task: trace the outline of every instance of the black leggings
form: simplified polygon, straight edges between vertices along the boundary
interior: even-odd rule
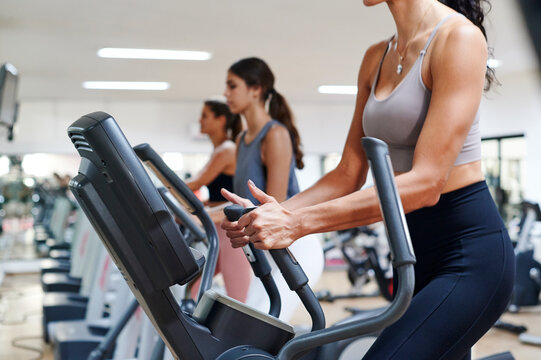
[[[363,359],[428,360],[442,359],[451,360],[471,360],[470,349],[490,328],[506,308],[513,288],[515,266],[513,249],[504,225],[487,188],[486,183],[482,181],[443,195],[435,206],[414,211],[406,216],[417,260],[415,268],[415,294],[410,306],[402,318],[383,332]]]

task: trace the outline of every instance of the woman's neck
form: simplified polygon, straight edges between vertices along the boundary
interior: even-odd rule
[[[388,0],[387,4],[395,22],[397,30],[397,38],[399,42],[399,47],[403,47],[417,34],[422,33],[422,31],[433,27],[437,21],[436,10],[441,4],[436,0],[396,1]]]
[[[271,120],[270,116],[265,110],[264,105],[258,104],[248,108],[243,114],[246,120],[247,126],[247,134],[249,138],[255,137],[265,125],[265,124]]]
[[[209,137],[213,145],[214,150],[215,149],[228,139],[227,134],[222,132],[218,132],[220,133],[210,134],[209,133]]]

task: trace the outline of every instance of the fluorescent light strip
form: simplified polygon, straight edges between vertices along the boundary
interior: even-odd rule
[[[502,65],[502,61],[497,59],[488,59],[487,62],[487,66],[490,68],[494,69],[500,67]]]
[[[84,89],[105,90],[166,90],[170,88],[170,84],[166,82],[146,82],[124,81],[85,81],[82,85]]]
[[[141,49],[119,48],[103,48],[97,51],[97,56],[104,58],[140,59],[167,60],[197,60],[201,61],[208,60],[212,57],[209,52],[197,51],[164,50],[156,49]]]
[[[357,86],[353,85],[323,85],[318,87],[318,89],[319,93],[326,94],[352,95],[356,95],[357,93]]]
[[[318,87],[318,92],[324,94],[352,95],[357,95],[357,87],[353,85],[323,85]],[[488,67],[494,69],[499,67],[502,65],[502,61],[497,59],[488,59],[487,64]]]
[[[5,65],[6,69],[14,75],[18,75],[18,71],[17,70],[12,64],[6,63]]]

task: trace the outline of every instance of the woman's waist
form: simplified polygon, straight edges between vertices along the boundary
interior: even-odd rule
[[[450,192],[464,188],[472,184],[479,182],[484,181],[484,176],[482,172],[481,165],[481,161],[474,161],[463,165],[453,166],[449,173],[446,183],[442,192],[442,194],[450,193]]]
[[[469,163],[453,166],[450,171],[445,185],[442,191],[442,194],[448,193],[452,191],[460,189],[477,182],[484,180],[484,176],[482,172],[481,165],[481,161],[475,161]],[[394,171],[395,177],[405,173],[408,171]]]
[[[461,188],[442,194],[436,205],[419,209],[405,215],[412,239],[426,239],[430,241],[436,241],[446,239],[469,237],[500,230],[505,227],[489,191],[485,181],[479,181]]]

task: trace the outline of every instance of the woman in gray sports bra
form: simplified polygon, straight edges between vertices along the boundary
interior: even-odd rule
[[[369,6],[386,3],[395,21],[397,32],[391,39],[374,45],[367,50],[359,72],[356,108],[341,160],[336,169],[327,174],[309,189],[280,204],[252,185],[252,192],[263,205],[235,222],[222,224],[236,245],[251,241],[263,248],[284,248],[306,234],[338,230],[372,223],[382,220],[374,188],[359,190],[365,182],[369,166],[359,140],[364,136],[377,137],[387,142],[412,241],[417,258],[414,296],[411,305],[402,318],[385,330],[363,358],[373,360],[399,359],[404,360],[471,359],[470,349],[494,323],[505,309],[511,295],[514,278],[514,253],[508,234],[485,183],[480,164],[479,106],[485,84],[491,85],[492,73],[486,66],[488,58],[481,0],[363,0]]]

